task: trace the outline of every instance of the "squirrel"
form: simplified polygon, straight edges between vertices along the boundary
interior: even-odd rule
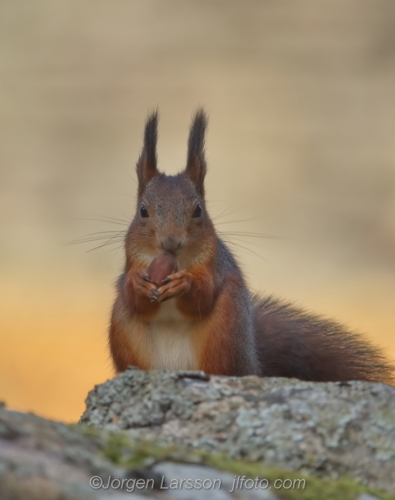
[[[381,352],[358,334],[350,332],[337,322],[307,313],[271,296],[263,298],[250,292],[236,259],[217,233],[206,209],[204,181],[207,169],[204,150],[207,116],[203,110],[198,110],[193,118],[189,134],[186,169],[177,175],[168,176],[157,169],[157,112],[150,115],[145,126],[144,145],[136,167],[138,181],[137,210],[125,237],[125,268],[117,282],[117,295],[113,307],[109,332],[109,345],[115,370],[121,372],[131,365],[144,369],[200,370],[213,375],[233,376],[292,377],[308,381],[341,381],[358,380],[388,383],[393,383],[392,367]],[[153,278],[149,269],[162,259],[156,274],[164,279]]]

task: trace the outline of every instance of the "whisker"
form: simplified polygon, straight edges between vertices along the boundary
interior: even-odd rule
[[[135,177],[128,171],[125,170],[126,175],[131,179],[136,186],[137,186],[137,181]]]
[[[233,246],[244,250],[256,256],[266,262],[270,262],[268,260],[263,257],[263,256],[256,252],[251,249],[248,248],[233,241],[228,241],[228,244]]]
[[[122,245],[117,246],[119,247],[111,248],[105,252],[107,253],[115,251],[117,253],[122,247]]]
[[[124,238],[118,237],[116,238],[99,238],[87,239],[83,241],[74,243],[77,244],[83,244],[88,243],[105,241],[106,242],[120,242],[124,241]]]
[[[128,223],[130,222],[130,218],[126,216],[126,219],[122,219],[117,217],[109,216],[104,214],[98,213],[91,213],[92,218],[77,218],[77,220],[101,220],[118,221]],[[95,218],[98,217],[99,219]]]
[[[87,250],[86,253],[90,253],[91,251],[99,249],[112,244],[118,243],[120,242],[119,240],[113,241],[108,240],[108,241],[91,249]]]
[[[121,231],[117,230],[107,230],[105,231],[100,231],[92,233],[87,234],[86,236],[88,236],[93,235],[91,236],[97,235],[104,234],[108,234],[110,235],[114,233],[117,234],[124,233],[124,231],[122,229]]]
[[[252,238],[269,239],[284,239],[281,237],[276,235],[264,234],[249,232],[225,232],[222,234],[226,234],[229,236],[233,236],[248,237]]]
[[[221,213],[212,219],[214,220],[220,217],[224,214],[227,213],[225,212],[231,208],[231,206],[228,206],[226,209],[221,212],[219,212]]]
[[[90,221],[94,221],[110,223],[118,224],[123,225],[128,225],[130,224],[130,220],[114,218],[113,217],[99,216],[102,218],[85,218],[79,219],[77,220]]]
[[[239,220],[223,221],[216,223],[217,225],[224,224],[228,224],[245,222],[249,222],[254,221],[261,220],[264,218],[262,217],[255,217],[257,218],[243,219]]]
[[[226,213],[227,211],[231,207],[229,207],[226,209],[218,215],[212,218],[214,221],[218,219],[222,218],[226,216],[228,216],[240,211],[242,209],[236,209],[230,212]]]
[[[269,262],[269,261],[256,252],[238,243],[236,243],[228,238],[226,234],[224,234],[220,231],[218,231],[220,235],[226,239],[230,245],[232,245],[247,251],[253,254],[263,260],[267,262]]]
[[[80,238],[78,238],[68,243],[68,245],[79,244],[88,242],[93,241],[98,241],[106,239],[113,239],[117,237],[121,238],[122,237],[123,239],[125,232],[123,231],[107,231],[109,232],[104,232],[92,233],[87,235]]]
[[[263,249],[264,247],[261,242],[251,241],[246,242],[245,240],[236,236],[232,236],[228,241],[233,241],[233,240],[237,241],[250,245]]]

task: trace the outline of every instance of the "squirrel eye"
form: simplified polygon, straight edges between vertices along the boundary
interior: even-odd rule
[[[145,218],[149,217],[149,215],[147,210],[144,204],[143,203],[140,207],[140,213],[141,217]]]
[[[200,205],[198,204],[195,209],[195,210],[193,214],[193,218],[197,218],[201,216],[202,214],[202,209]]]

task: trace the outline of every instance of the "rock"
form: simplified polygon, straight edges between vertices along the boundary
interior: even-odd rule
[[[48,500],[62,499],[67,500],[84,500],[112,498],[117,497],[106,495],[97,496],[95,492],[89,485],[90,477],[95,475],[105,477],[119,474],[119,470],[111,463],[100,456],[98,443],[62,424],[45,420],[32,414],[24,414],[0,409],[0,500],[23,500],[27,499]]]
[[[3,407],[0,412],[0,500],[142,500],[157,499],[202,500],[208,496],[214,500],[280,500],[277,496],[267,491],[250,490],[244,487],[231,494],[234,475],[214,468],[193,463],[180,463],[181,455],[177,453],[177,463],[170,461],[171,456],[161,461],[151,452],[146,451],[151,466],[147,467],[142,463],[133,467],[128,467],[121,463],[115,464],[108,459],[111,455],[115,462],[122,462],[121,457],[116,455],[116,451],[124,450],[129,461],[135,452],[136,457],[143,455],[144,444],[129,442],[120,433],[114,434],[103,431],[97,433],[83,427],[69,426],[40,418],[34,415],[7,411]],[[196,461],[196,457],[189,457],[192,462]]]
[[[357,500],[378,500],[377,497],[371,496],[373,495],[366,494],[362,494],[358,496]]]
[[[199,372],[145,372],[129,370],[113,380],[95,388],[90,395],[88,408],[82,421],[95,421],[97,425],[67,425],[0,407],[0,500],[173,500],[200,500],[207,497],[216,500],[334,500],[395,500],[389,469],[392,434],[393,388],[368,384],[305,384],[294,380],[212,377]],[[368,487],[349,478],[329,479],[345,470],[358,479],[367,464],[366,459],[372,460],[368,482],[388,491],[385,495],[377,488]],[[334,420],[337,413],[348,442],[342,434],[335,439],[326,426]],[[324,467],[317,468],[314,461],[318,451],[329,458]],[[375,443],[377,448],[368,452],[363,447],[361,433],[366,432],[368,447]],[[345,417],[351,404],[360,409],[354,414],[355,422]],[[267,464],[275,462],[277,452],[285,467],[270,468]],[[263,458],[251,461],[259,448],[263,451]],[[350,448],[348,460],[341,457],[347,444]],[[377,460],[382,464],[383,474],[377,475]],[[272,432],[272,439],[266,434],[267,428]],[[127,427],[132,427],[118,431],[116,426]],[[386,433],[386,442],[383,446],[382,436]],[[308,457],[313,458],[309,468]],[[354,469],[350,457],[355,459]],[[300,447],[305,441],[307,448]]]
[[[176,499],[182,500],[187,496],[188,500],[205,500],[209,494],[211,500],[228,500],[240,498],[244,498],[250,500],[275,500],[278,498],[267,489],[263,489],[264,484],[260,489],[258,484],[256,488],[247,489],[249,485],[243,485],[243,488],[239,490],[235,489],[235,476],[229,473],[220,472],[211,468],[193,465],[177,464],[169,462],[164,462],[154,467],[155,471],[163,475],[163,477],[170,478],[175,488],[171,489],[171,482],[168,483],[166,492]],[[189,482],[183,482],[187,477]],[[201,482],[204,477],[204,483]],[[188,492],[188,496],[184,493]]]
[[[222,453],[235,459],[246,459],[269,466],[334,478],[346,475],[354,478],[360,483],[394,492],[395,478],[395,388],[386,385],[360,382],[334,383],[312,383],[291,379],[247,377],[209,377],[201,372],[144,371],[130,369],[91,391],[86,401],[87,407],[80,422],[105,429],[124,429],[132,437],[144,437],[158,442],[175,444]]]

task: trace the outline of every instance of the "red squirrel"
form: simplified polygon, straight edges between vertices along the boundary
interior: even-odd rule
[[[209,374],[232,376],[249,375],[291,377],[312,381],[336,381],[359,380],[393,383],[392,368],[380,351],[356,334],[349,332],[340,324],[306,313],[272,297],[261,298],[250,293],[242,273],[231,251],[217,234],[206,208],[204,182],[206,171],[204,140],[207,119],[204,111],[199,110],[194,117],[190,128],[186,168],[182,173],[169,177],[157,170],[157,113],[152,114],[146,122],[143,148],[136,167],[138,180],[137,211],[125,237],[126,264],[117,284],[117,295],[113,308],[109,333],[109,346],[116,371],[121,372],[131,365],[146,369],[201,370]]]

